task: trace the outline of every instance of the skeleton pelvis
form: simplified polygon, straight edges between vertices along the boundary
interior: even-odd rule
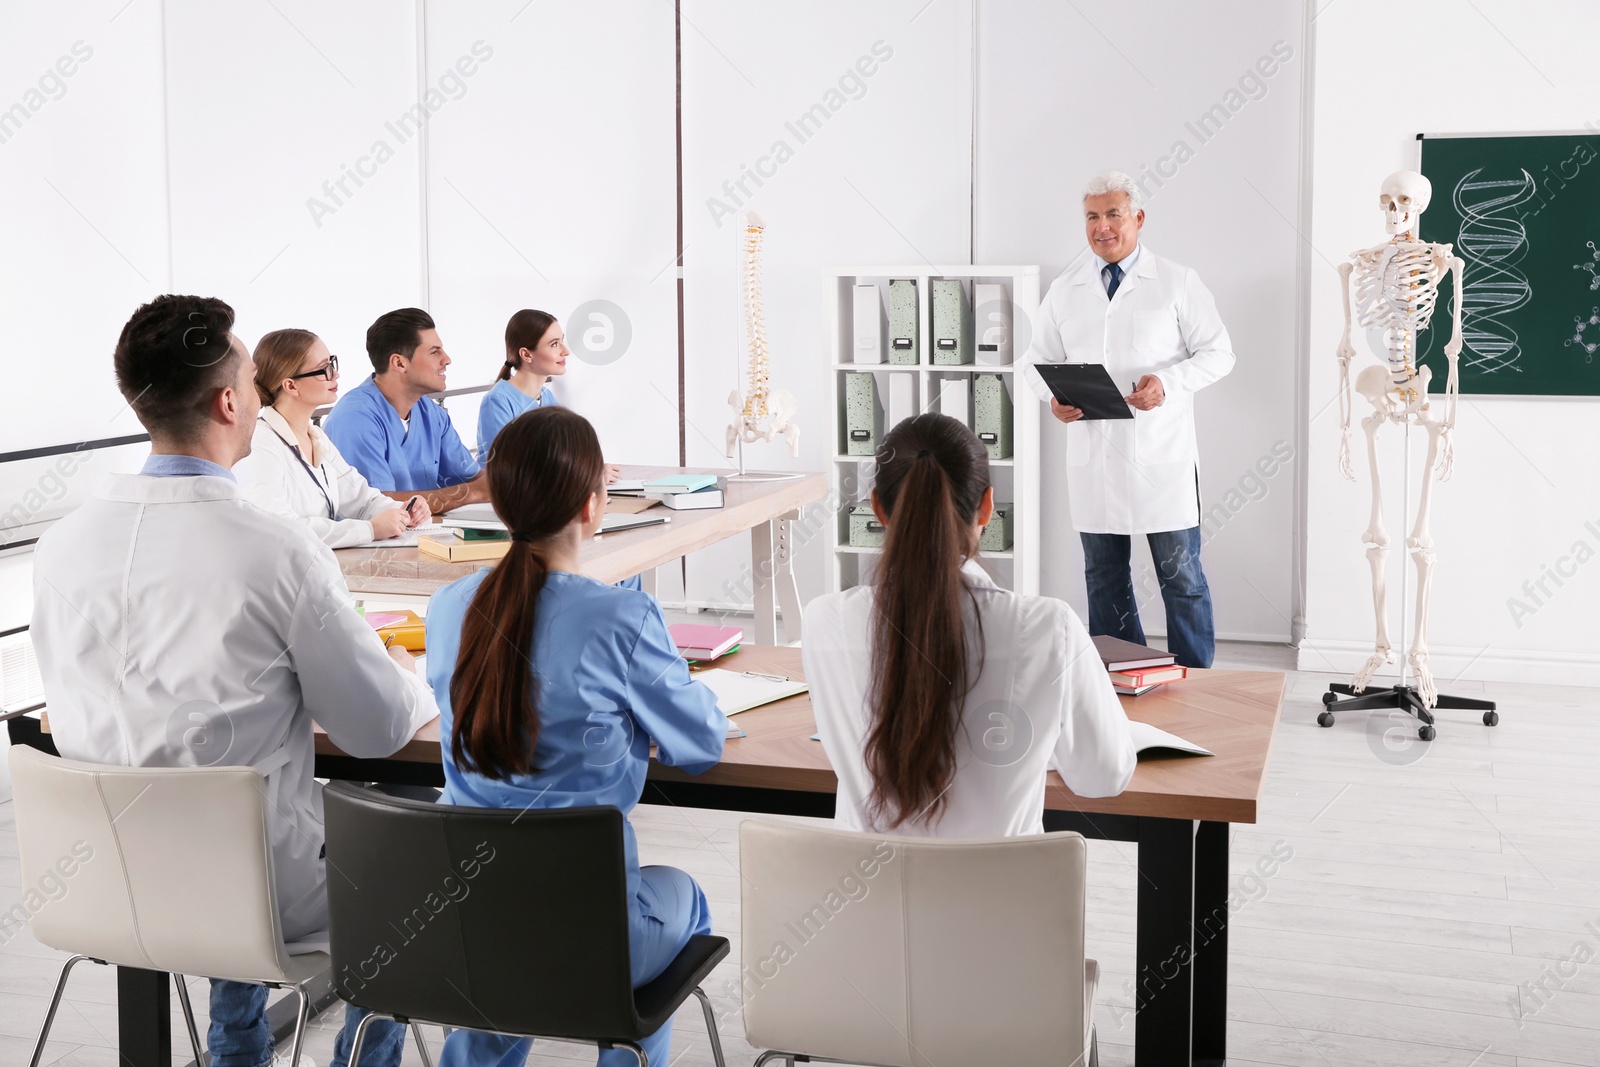
[[[1422,367],[1408,383],[1396,384],[1388,367],[1381,365],[1371,365],[1358,372],[1354,388],[1377,410],[1395,419],[1403,419],[1408,416],[1421,414],[1427,409],[1427,395],[1432,373],[1429,367]]]

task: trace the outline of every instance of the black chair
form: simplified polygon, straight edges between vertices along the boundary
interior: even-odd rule
[[[374,1012],[359,1027],[349,1061],[356,1064],[370,1018],[385,1017],[526,1037],[629,1049],[643,1066],[648,1058],[637,1042],[665,1024],[692,992],[701,1002],[717,1067],[724,1064],[714,1013],[700,984],[730,949],[725,937],[695,936],[661,976],[639,990],[632,989],[622,814],[613,807],[520,810],[455,807],[395,798],[340,781],[324,790],[331,945],[335,987],[341,999]]]

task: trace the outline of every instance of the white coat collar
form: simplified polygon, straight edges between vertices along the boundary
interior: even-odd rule
[[[265,406],[261,409],[259,419],[275,432],[278,436],[292,448],[298,451],[295,433],[284,417],[272,407]],[[326,434],[313,422],[309,427],[314,453],[312,457],[304,457],[308,463],[315,464],[324,458],[327,450]]]
[[[217,476],[199,476],[166,478],[132,474],[116,474],[107,479],[99,493],[99,498],[107,501],[144,504],[157,504],[240,499],[239,486],[235,481]]]
[[[1083,259],[1072,272],[1071,283],[1076,284],[1087,284],[1092,282],[1101,288],[1102,294],[1104,290],[1101,278],[1104,262],[1097,256],[1086,250]],[[1133,278],[1152,278],[1156,275],[1155,256],[1141,241],[1138,245],[1133,266],[1127,273],[1118,291],[1128,287]]]
[[[979,589],[998,589],[997,585],[975,558],[968,558],[962,565],[962,575],[967,584]]]

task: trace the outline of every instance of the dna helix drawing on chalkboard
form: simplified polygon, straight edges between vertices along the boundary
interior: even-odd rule
[[[1461,220],[1456,250],[1466,264],[1460,300],[1463,330],[1463,363],[1483,374],[1505,371],[1521,373],[1517,364],[1523,353],[1517,333],[1502,317],[1527,305],[1533,297],[1531,282],[1518,267],[1529,251],[1529,241],[1518,209],[1536,196],[1536,180],[1523,168],[1520,178],[1479,180],[1482,167],[1465,174],[1453,190],[1453,204]]]

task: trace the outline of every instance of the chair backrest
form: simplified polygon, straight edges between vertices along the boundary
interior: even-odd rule
[[[286,961],[277,907],[262,778],[249,767],[129,768],[65,760],[22,746],[9,752],[26,912],[38,941],[58,950],[82,954],[121,965],[236,980],[285,981]]]
[[[638,1037],[628,942],[628,909],[622,814],[613,806],[554,809],[482,809],[399,799],[339,781],[324,790],[332,957],[336,988],[342,999],[362,1007],[454,1026],[572,1038]]]
[[[1072,1064],[1085,1048],[1084,898],[1086,847],[1080,834],[1064,833],[986,840],[890,837],[764,820],[747,820],[741,825],[742,945],[741,985],[746,1036],[753,1046],[898,1067],[1027,1062]]]

